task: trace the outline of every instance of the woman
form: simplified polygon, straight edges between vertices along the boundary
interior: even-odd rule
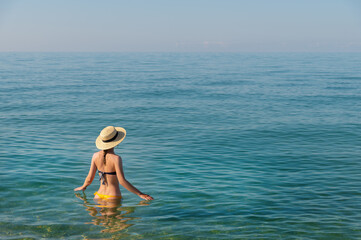
[[[92,182],[98,169],[101,183],[99,190],[93,194],[95,195],[94,200],[112,200],[121,198],[121,193],[119,187],[119,183],[129,191],[137,195],[141,198],[147,200],[152,200],[154,199],[150,196],[141,192],[125,179],[122,166],[122,158],[114,153],[114,147],[124,140],[126,133],[125,128],[109,126],[102,130],[96,141],[97,148],[101,150],[93,155],[90,170],[84,182],[83,186],[74,189],[74,191],[84,191]]]

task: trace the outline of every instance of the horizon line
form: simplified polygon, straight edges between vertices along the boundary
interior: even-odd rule
[[[15,50],[17,51],[0,51],[0,53],[361,53],[361,49],[360,51],[19,51]]]

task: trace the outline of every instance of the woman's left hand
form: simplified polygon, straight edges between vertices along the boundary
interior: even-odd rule
[[[144,194],[140,194],[139,197],[143,198],[141,199],[150,200],[154,200],[153,197],[149,196],[151,195]]]
[[[82,186],[81,187],[75,188],[74,191],[83,191],[87,188],[83,186]]]

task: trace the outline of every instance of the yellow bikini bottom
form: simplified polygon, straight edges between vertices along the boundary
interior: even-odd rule
[[[97,196],[102,199],[107,199],[111,198],[116,199],[120,199],[123,197],[119,196],[114,196],[101,194],[97,192],[95,192],[94,195]]]

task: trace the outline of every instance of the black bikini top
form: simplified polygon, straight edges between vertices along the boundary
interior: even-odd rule
[[[101,181],[104,186],[105,184],[105,179],[104,175],[107,175],[105,174],[110,175],[116,175],[116,172],[103,172],[99,170],[98,171],[100,175],[100,177],[99,181]]]

